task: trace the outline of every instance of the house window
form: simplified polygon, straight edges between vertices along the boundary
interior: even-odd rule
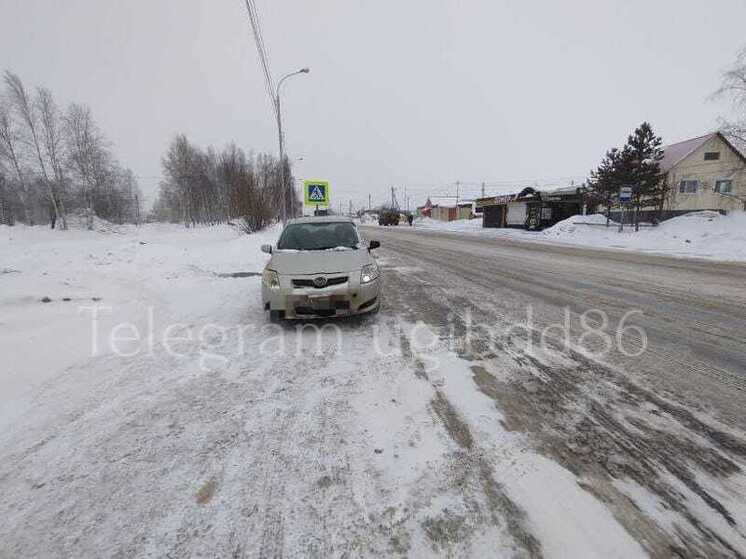
[[[720,159],[720,152],[705,152],[704,155],[704,160],[707,161],[715,161]]]
[[[679,186],[679,193],[696,193],[698,189],[699,185],[699,180],[681,180]]]
[[[728,179],[721,180],[716,180],[714,190],[719,193],[723,193],[723,194],[732,192],[732,180]]]

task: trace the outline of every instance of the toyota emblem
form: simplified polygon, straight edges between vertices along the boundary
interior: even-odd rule
[[[319,288],[326,286],[327,282],[327,278],[323,277],[324,276],[320,276],[313,279],[313,282],[316,287]]]

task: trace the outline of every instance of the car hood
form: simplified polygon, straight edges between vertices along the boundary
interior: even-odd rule
[[[279,274],[308,275],[357,271],[363,266],[371,262],[371,258],[367,249],[359,249],[355,250],[333,250],[311,251],[274,251],[266,268],[274,270]]]

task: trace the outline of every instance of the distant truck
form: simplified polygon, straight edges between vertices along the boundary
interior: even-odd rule
[[[378,222],[380,226],[387,226],[391,225],[396,226],[399,224],[400,217],[400,213],[397,211],[388,209],[384,209],[379,213]]]

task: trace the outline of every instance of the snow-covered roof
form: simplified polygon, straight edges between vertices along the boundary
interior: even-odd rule
[[[458,204],[459,205],[468,205],[473,203],[473,201],[469,199],[465,199],[461,197],[457,198],[454,196],[437,196],[433,197],[430,197],[431,204],[434,206],[449,207],[454,207]]]
[[[581,189],[581,185],[571,185],[573,186],[568,186],[555,188],[541,191],[546,194],[556,195],[567,194],[575,194],[580,187]]]

